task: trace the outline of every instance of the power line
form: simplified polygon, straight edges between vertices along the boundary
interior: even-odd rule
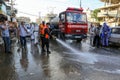
[[[60,1],[52,0],[53,1],[56,3],[62,3],[59,5],[66,5],[66,6],[70,5],[70,3],[73,5],[77,5],[72,3],[74,2],[71,1],[67,2]],[[79,5],[78,4],[78,6],[79,6]]]
[[[36,15],[24,12],[20,11],[17,12],[25,14],[27,15],[39,17],[40,16]]]

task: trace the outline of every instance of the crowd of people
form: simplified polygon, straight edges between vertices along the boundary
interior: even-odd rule
[[[108,41],[111,33],[111,29],[110,28],[105,21],[102,26],[100,24],[96,23],[91,24],[90,29],[89,27],[90,40],[90,44],[95,47],[99,48],[101,46],[106,47],[110,44],[108,42],[110,41]]]
[[[40,39],[41,45],[42,51],[41,49],[42,54],[45,54],[46,51],[48,55],[49,54],[51,53],[49,49],[49,44],[50,32],[49,28],[50,30],[49,26],[51,25],[49,23],[45,23],[45,21],[44,21],[39,25],[35,23],[30,23],[30,24],[29,26],[24,23],[26,22],[22,22],[19,24],[18,25],[15,31],[16,34],[15,34],[18,40],[19,43],[20,41],[20,48],[26,49],[26,42],[27,34],[31,34],[30,35],[31,42],[34,42],[35,47],[39,42],[39,38]],[[12,53],[11,50],[11,40],[10,31],[12,30],[11,27],[11,26],[8,20],[7,19],[3,19],[5,20],[0,21],[0,26],[1,36],[4,42],[4,49],[5,53]],[[27,27],[31,28],[30,29],[30,31],[28,31]]]
[[[40,40],[41,44],[41,48],[43,48],[41,50],[42,54],[45,54],[46,51],[48,55],[51,53],[49,49],[49,42],[50,34],[49,25],[50,27],[49,23],[45,23],[45,21],[41,21],[43,22],[38,26],[38,25],[34,23],[30,23],[30,27],[29,25],[30,29],[30,32],[29,32],[28,31],[26,26],[24,22],[20,22],[22,23],[18,26],[18,32],[20,36],[21,47],[26,48],[26,33],[27,35],[29,33],[30,35],[32,43],[33,41],[35,46],[39,43]]]
[[[38,25],[35,23],[30,23],[29,27],[30,29],[30,31],[28,31],[27,27],[25,23],[26,22],[21,22],[16,29],[16,32],[15,32],[17,35],[18,40],[20,41],[20,46],[21,44],[20,48],[25,48],[26,50],[26,37],[29,32],[31,40],[31,41],[35,43],[33,44],[36,45],[40,42],[41,42],[41,50],[42,54],[45,54],[45,51],[48,55],[49,54],[51,53],[49,49],[49,40],[51,36],[50,31],[50,25],[49,23],[45,23],[45,21],[41,21],[43,22],[39,25]],[[104,22],[102,26],[99,24],[94,23],[92,24],[91,25],[89,29],[90,39],[90,44],[93,46],[98,47],[102,46],[107,47],[109,45],[108,40],[110,36],[111,30],[109,26],[105,23]],[[4,21],[0,21],[0,29],[2,33],[2,37],[4,42],[5,52],[6,53],[11,53],[11,44],[10,29],[11,31],[10,27],[10,23],[7,20],[7,19],[2,20]],[[39,40],[38,38],[39,35]]]

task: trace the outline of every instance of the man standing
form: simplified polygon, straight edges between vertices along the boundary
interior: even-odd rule
[[[42,21],[42,24],[40,24],[39,29],[40,35],[40,39],[42,44],[42,48],[41,52],[45,52],[44,45],[45,45],[44,40],[44,32],[43,28],[46,27],[45,22],[46,21]]]
[[[90,45],[94,46],[93,45],[94,35],[94,27],[95,27],[91,22],[91,25],[89,29],[90,39]]]
[[[34,36],[34,26],[31,22],[30,25],[30,31],[31,37],[31,41],[34,41],[35,37]]]
[[[10,38],[9,29],[9,25],[7,21],[8,20],[4,20],[1,25],[2,33],[2,37],[4,42],[5,52],[6,53],[11,53],[10,48],[11,48],[10,43]]]
[[[38,32],[39,28],[37,24],[34,23],[34,35],[35,39],[34,44],[37,45],[38,43]]]
[[[44,26],[41,32],[42,32],[43,37],[42,38],[42,52],[45,52],[45,47],[46,45],[47,53],[48,54],[52,53],[49,51],[49,40],[50,36],[49,31],[50,33],[49,29],[48,25],[49,27],[49,24],[47,24],[45,25]]]
[[[102,42],[102,46],[108,46],[108,42],[110,30],[109,26],[105,23],[103,23],[103,25],[101,29],[101,34]]]
[[[98,24],[96,24],[96,26],[94,30],[94,33],[95,37],[94,35],[93,45],[97,47],[98,49],[100,45],[100,34],[101,26]]]
[[[19,32],[21,45],[23,48],[26,48],[26,36],[28,32],[24,23],[25,22],[21,22],[21,25],[19,25],[18,32]]]

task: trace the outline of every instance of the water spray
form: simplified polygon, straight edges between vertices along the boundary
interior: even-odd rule
[[[93,63],[97,62],[96,56],[92,54],[84,52],[81,52],[75,49],[68,44],[61,40],[57,38],[55,38],[56,41],[61,44],[68,49],[72,51],[72,53],[73,53],[79,56],[79,59],[77,61],[79,60],[80,62],[84,63],[95,64]]]

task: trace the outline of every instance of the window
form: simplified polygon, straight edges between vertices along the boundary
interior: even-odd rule
[[[63,13],[61,14],[60,15],[60,20],[61,22],[65,22],[65,14]]]
[[[112,28],[112,33],[116,34],[120,34],[120,28]]]
[[[76,23],[86,23],[87,21],[86,14],[82,14],[69,12],[67,14],[67,22]]]

